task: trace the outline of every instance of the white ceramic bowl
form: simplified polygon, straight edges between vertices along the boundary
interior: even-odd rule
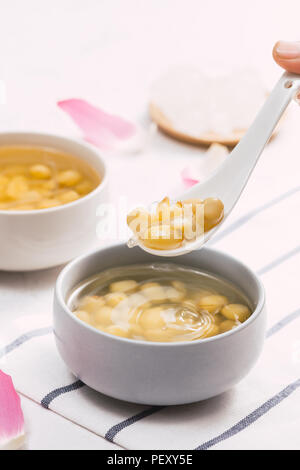
[[[80,321],[67,307],[66,300],[71,290],[81,281],[105,269],[117,266],[157,261],[157,257],[143,251],[137,247],[130,250],[126,245],[116,245],[86,255],[71,262],[61,273],[57,280],[54,301],[54,332],[59,353],[70,370],[86,384],[96,390],[112,397],[136,403],[155,405],[172,405],[189,403],[210,398],[229,389],[246,375],[256,362],[262,349],[265,335],[265,296],[262,284],[254,273],[234,258],[220,252],[206,248],[180,257],[180,265],[193,266],[220,276],[232,282],[244,292],[256,308],[254,312],[248,320],[235,329],[217,336],[191,342],[169,343],[156,343],[126,339],[103,333]],[[170,258],[170,262],[178,263],[178,258]]]
[[[102,177],[101,183],[94,191],[74,202],[54,208],[30,211],[0,211],[0,270],[15,271],[23,271],[34,270],[52,267],[66,262],[83,253],[95,248],[97,240],[96,233],[97,216],[96,211],[99,204],[106,201],[107,195],[107,172],[105,164],[96,149],[89,145],[72,139],[50,134],[32,133],[8,133],[0,133],[0,145],[27,145],[51,147],[67,152],[88,162]]]

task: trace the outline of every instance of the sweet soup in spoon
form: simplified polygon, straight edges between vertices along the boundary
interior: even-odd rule
[[[157,342],[170,342],[191,341],[211,337],[233,329],[248,319],[252,312],[252,307],[243,293],[230,283],[226,281],[195,269],[173,264],[157,263],[145,265],[135,265],[109,269],[83,282],[74,289],[69,298],[68,303],[69,307],[80,320],[101,331],[125,338]]]
[[[88,194],[100,184],[101,179],[98,173],[86,162],[74,156],[52,148],[21,146],[0,146],[0,210],[13,211],[26,211],[51,208],[72,202]]]
[[[172,250],[180,247],[187,243],[199,238],[222,221],[224,213],[224,205],[218,198],[208,198],[204,200],[196,199],[185,200],[170,204],[170,200],[166,197],[158,204],[152,213],[142,208],[138,208],[129,213],[127,217],[127,224],[132,231],[134,236],[129,242],[130,247],[134,246],[139,243],[150,249],[159,250]]]

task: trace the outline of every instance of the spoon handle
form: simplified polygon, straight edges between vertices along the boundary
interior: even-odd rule
[[[231,153],[232,165],[236,159],[240,159],[240,165],[241,177],[244,178],[246,183],[265,146],[269,140],[275,128],[283,113],[292,99],[293,99],[300,87],[300,75],[291,74],[286,72],[282,76],[274,88],[254,121],[245,135]]]
[[[186,194],[190,197],[201,197],[215,196],[221,198],[227,208],[232,209],[237,201],[240,194],[244,188],[266,144],[271,136],[274,129],[286,108],[297,92],[300,88],[300,75],[293,74],[285,72],[277,83],[254,121],[247,132],[222,165],[205,183],[193,186]],[[215,188],[215,194],[211,194],[211,188]],[[209,195],[206,190],[210,190]]]

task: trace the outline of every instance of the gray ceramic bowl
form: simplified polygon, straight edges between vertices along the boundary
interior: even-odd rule
[[[79,258],[67,265],[61,273],[56,284],[54,304],[54,328],[56,341],[59,353],[69,369],[88,386],[108,396],[136,403],[154,405],[172,405],[189,403],[213,397],[229,389],[243,378],[250,370],[258,359],[264,343],[266,314],[264,289],[257,276],[242,263],[223,253],[205,248],[180,257],[180,264],[199,268],[229,280],[243,291],[256,308],[250,318],[236,329],[214,337],[191,342],[169,343],[156,343],[126,339],[110,335],[99,331],[82,322],[71,313],[66,304],[66,300],[73,287],[86,278],[108,268],[117,266],[157,261],[156,257],[136,248],[130,249],[123,244],[102,249]],[[170,262],[179,263],[178,258],[169,258]]]

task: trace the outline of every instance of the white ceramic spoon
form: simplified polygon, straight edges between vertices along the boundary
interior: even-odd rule
[[[258,160],[276,125],[290,102],[294,97],[300,88],[300,75],[293,74],[285,72],[282,76],[274,88],[248,131],[219,168],[206,182],[197,184],[187,191],[179,196],[177,200],[193,199],[205,199],[209,197],[213,197],[221,199],[224,204],[224,217],[221,223],[194,241],[188,242],[181,247],[173,250],[155,250],[147,248],[141,242],[139,245],[142,249],[152,254],[165,257],[176,256],[182,255],[202,247],[217,231],[225,221],[237,202]]]

